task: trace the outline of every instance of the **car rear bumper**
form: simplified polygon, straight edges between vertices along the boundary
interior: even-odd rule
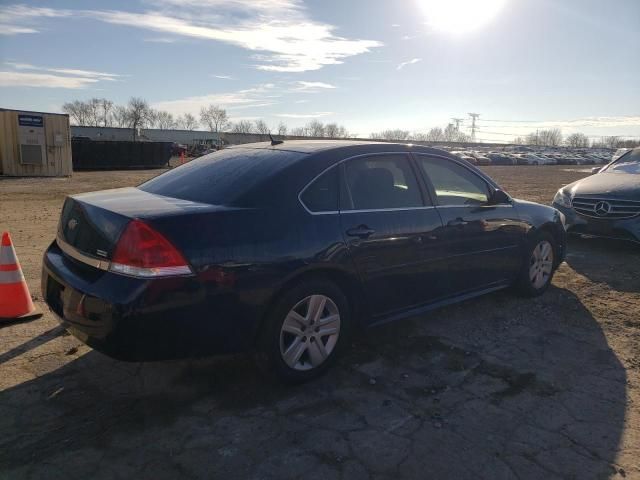
[[[566,218],[566,229],[569,234],[591,237],[606,238],[629,241],[637,243],[640,243],[640,217],[636,217],[625,219],[603,219],[586,217],[578,214],[572,209],[554,203],[553,206],[564,214]]]
[[[252,343],[252,324],[234,317],[233,312],[239,312],[233,293],[209,291],[196,277],[175,277],[150,280],[123,276],[84,265],[66,256],[54,241],[44,255],[41,284],[43,298],[65,328],[76,337],[93,348],[117,359],[132,361],[172,359],[223,353],[230,353],[246,350]]]

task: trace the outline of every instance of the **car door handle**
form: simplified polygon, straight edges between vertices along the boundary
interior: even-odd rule
[[[468,224],[468,222],[463,220],[463,219],[459,217],[455,219],[450,221],[449,221],[447,225],[450,226],[464,226]]]
[[[372,235],[376,231],[365,225],[359,225],[359,226],[347,230],[346,233],[349,236],[363,238],[367,238]]]

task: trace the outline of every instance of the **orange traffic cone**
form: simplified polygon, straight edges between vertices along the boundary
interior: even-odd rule
[[[26,317],[37,316],[30,294],[8,232],[3,232],[0,244],[0,321],[4,320],[25,319]]]

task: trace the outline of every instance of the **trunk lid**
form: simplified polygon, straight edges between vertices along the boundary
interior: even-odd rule
[[[67,197],[62,212],[58,229],[58,238],[78,251],[95,259],[110,260],[120,235],[131,219],[136,218],[151,222],[160,217],[182,216],[219,210],[226,208],[153,194],[132,187],[80,194]]]

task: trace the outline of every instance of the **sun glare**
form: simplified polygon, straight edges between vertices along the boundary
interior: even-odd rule
[[[437,30],[455,34],[464,34],[478,29],[489,23],[501,10],[507,2],[507,0],[416,0],[418,4],[423,11],[427,18],[427,24],[431,27]]]

